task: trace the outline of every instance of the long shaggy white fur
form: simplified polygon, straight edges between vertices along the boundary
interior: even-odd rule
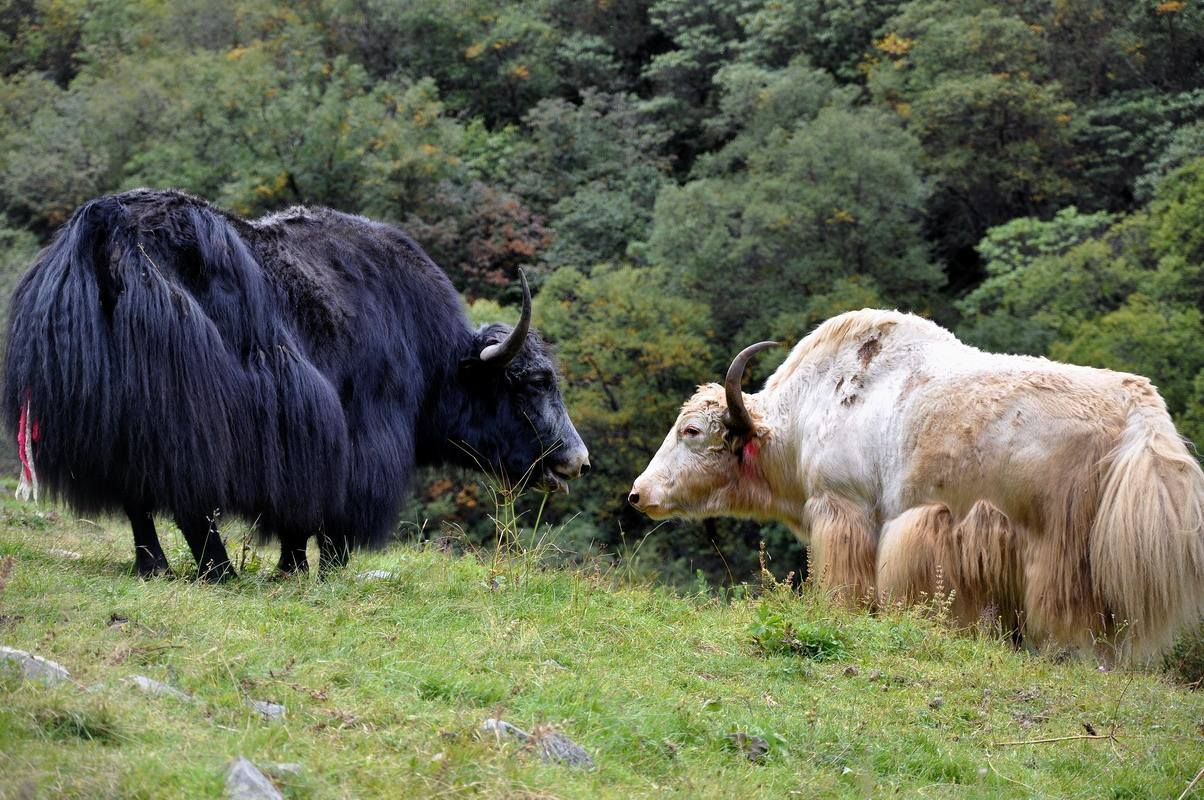
[[[989,612],[1032,645],[1076,649],[1112,661],[1145,664],[1165,652],[1179,633],[1204,617],[1204,473],[1175,430],[1162,398],[1145,377],[1057,363],[1041,358],[986,353],[962,343],[941,327],[913,315],[866,309],[830,319],[797,344],[760,393],[744,398],[758,426],[750,446],[736,453],[717,441],[682,438],[681,429],[722,430],[724,401],[716,386],[699,390],[709,403],[687,403],[677,425],[634,487],[636,497],[656,497],[656,514],[729,515],[782,520],[814,549],[817,579],[840,596],[855,600],[869,593],[881,602],[912,601],[941,589],[953,593],[955,613],[969,622]]]
[[[986,613],[996,613],[1005,627],[1018,626],[1031,644],[1075,648],[1127,663],[1147,663],[1170,647],[1176,634],[1204,617],[1204,473],[1175,430],[1161,398],[1145,378],[1024,357],[987,354],[964,345],[933,324],[908,315],[862,311],[831,320],[800,344],[767,386],[779,408],[792,405],[805,411],[799,437],[814,491],[835,483],[869,496],[892,518],[882,529],[876,563],[879,600],[914,600],[943,589],[953,594],[955,613],[968,623]],[[842,430],[843,454],[825,447],[836,425]],[[835,390],[825,396],[815,391],[822,375]],[[870,433],[849,436],[851,426]]]

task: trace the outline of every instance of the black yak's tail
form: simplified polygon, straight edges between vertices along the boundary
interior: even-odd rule
[[[31,477],[81,511],[112,509],[128,503],[182,514],[211,513],[217,509],[310,527],[339,510],[348,459],[346,426],[336,391],[308,359],[280,291],[272,286],[256,257],[228,219],[196,200],[143,193],[97,199],[80,208],[19,284],[12,300],[4,374],[3,416],[8,429],[16,433],[28,458]]]

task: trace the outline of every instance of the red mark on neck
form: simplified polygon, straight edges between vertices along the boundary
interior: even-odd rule
[[[741,453],[741,465],[745,473],[752,474],[759,472],[759,467],[758,460],[760,448],[760,442],[755,439],[751,439],[743,447]]]

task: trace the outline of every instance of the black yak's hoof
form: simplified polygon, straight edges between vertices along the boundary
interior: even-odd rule
[[[138,577],[145,580],[160,576],[174,577],[166,558],[152,532],[151,537],[151,544],[147,546],[135,545],[135,560],[134,571]]]
[[[168,579],[173,579],[177,576],[166,562],[160,564],[142,565],[140,564],[136,566],[136,576],[143,580],[149,580],[158,577],[162,577]]]
[[[199,574],[199,579],[207,583],[218,584],[227,582],[236,579],[237,575],[229,561],[223,562],[210,562],[200,569]]]
[[[283,551],[277,564],[275,578],[284,579],[296,575],[308,573],[309,566],[306,554],[304,549],[289,551]]]

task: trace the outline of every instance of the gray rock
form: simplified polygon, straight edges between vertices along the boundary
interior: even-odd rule
[[[385,570],[373,570],[360,573],[356,576],[357,580],[362,581],[388,580],[396,577],[393,572]]]
[[[506,738],[514,739],[523,743],[527,742],[532,738],[530,734],[503,720],[491,718],[485,720],[481,726],[482,731],[493,734],[496,739],[500,740]]]
[[[750,761],[759,763],[767,757],[770,749],[769,742],[763,737],[736,731],[727,735],[727,740],[733,748],[740,752]]]
[[[266,701],[252,699],[248,701],[248,705],[254,710],[266,719],[270,721],[278,721],[283,720],[286,712],[286,707],[282,705]]]
[[[281,763],[272,763],[264,765],[265,771],[275,777],[288,776],[292,777],[299,776],[303,770],[303,764],[292,762],[283,762]]]
[[[528,733],[503,720],[489,718],[482,723],[481,730],[492,735],[498,740],[510,739],[535,748],[544,763],[559,763],[568,766],[590,769],[595,768],[595,763],[587,751],[562,733],[550,727],[537,727],[534,733]]]
[[[48,685],[54,685],[70,679],[70,674],[63,666],[49,660],[18,649],[0,646],[0,661],[5,662],[14,668],[19,669],[23,678],[28,680],[37,679]]]
[[[595,763],[587,751],[561,732],[553,730],[542,732],[537,732],[536,739],[541,758],[545,762],[562,764],[585,769],[591,769],[595,768]]]
[[[252,763],[244,757],[240,756],[230,767],[227,773],[225,790],[226,796],[232,800],[283,800],[283,796],[266,776]]]
[[[124,678],[123,683],[133,686],[147,695],[171,697],[178,700],[191,702],[194,698],[190,694],[171,686],[142,675],[136,675]]]
[[[82,555],[78,552],[55,548],[53,548],[46,551],[51,555],[72,560],[78,560],[82,558]]]

